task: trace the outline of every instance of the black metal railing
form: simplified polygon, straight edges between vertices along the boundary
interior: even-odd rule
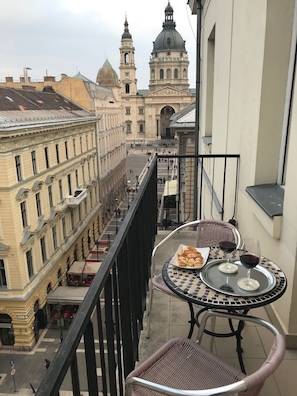
[[[140,335],[142,329],[150,269],[150,260],[157,230],[157,214],[160,210],[159,204],[160,187],[157,182],[160,178],[161,158],[155,155],[147,168],[146,174],[113,242],[78,311],[75,319],[69,329],[36,394],[38,396],[57,396],[61,389],[72,390],[74,396],[79,396],[82,389],[87,389],[90,396],[97,396],[100,389],[104,395],[124,395],[124,384],[126,375],[133,369],[137,360]],[[232,202],[227,202],[227,206],[236,212],[239,156],[210,156],[199,156],[199,193],[199,215],[205,214],[205,204],[212,210],[213,203],[222,219],[226,210],[226,182],[234,192]],[[162,156],[167,162],[165,179],[177,179],[179,184],[183,179],[185,170],[190,169],[194,156]],[[179,202],[183,193],[184,204],[191,205],[186,198],[185,186],[180,185],[177,193]],[[191,177],[187,186],[193,186]],[[78,353],[77,349],[83,349],[84,353]],[[178,205],[177,218],[181,209]],[[185,167],[184,161],[189,161]],[[214,166],[216,161],[219,167]],[[100,367],[101,373],[97,374]]]

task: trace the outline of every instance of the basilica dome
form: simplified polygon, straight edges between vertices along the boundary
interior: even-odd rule
[[[116,72],[112,67],[109,61],[107,60],[103,63],[103,67],[99,69],[97,76],[96,82],[101,86],[106,87],[114,87],[119,85],[119,81],[118,76]]]
[[[161,33],[157,37],[153,44],[153,48],[152,55],[157,55],[158,52],[165,51],[173,51],[186,52],[185,46],[185,42],[179,32],[175,29],[176,25],[173,19],[173,9],[169,1],[167,6],[165,9],[165,20],[163,23],[163,29]]]

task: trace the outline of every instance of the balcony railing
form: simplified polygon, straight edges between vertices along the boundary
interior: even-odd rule
[[[157,230],[157,216],[168,215],[160,206],[157,192],[160,190],[160,179],[176,179],[178,182],[176,211],[169,214],[173,219],[170,226],[175,226],[175,222],[188,220],[188,209],[193,201],[192,176],[192,166],[193,156],[162,156],[162,158],[155,157],[151,162],[118,232],[113,242],[78,311],[75,319],[69,329],[37,392],[37,396],[57,396],[68,370],[71,376],[72,390],[74,396],[80,396],[82,381],[91,396],[97,396],[100,389],[107,395],[124,395],[124,384],[126,375],[133,369],[138,358],[138,350],[140,334],[143,327],[143,322],[150,269],[150,259]],[[200,216],[216,214],[222,218],[227,208],[236,214],[238,170],[239,156],[225,156],[199,156],[199,211]],[[84,361],[78,360],[77,348],[82,348],[80,341],[84,343]],[[98,377],[97,368],[101,368],[101,373]],[[100,343],[95,348],[95,338]],[[166,158],[167,165],[163,166]],[[163,176],[164,171],[169,175]],[[227,202],[226,196],[231,199]]]

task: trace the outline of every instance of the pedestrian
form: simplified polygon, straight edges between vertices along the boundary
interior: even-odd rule
[[[45,360],[45,365],[46,369],[48,369],[50,365],[50,360],[46,359]]]

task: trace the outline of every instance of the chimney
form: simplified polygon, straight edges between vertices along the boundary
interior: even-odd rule
[[[55,82],[56,81],[54,76],[44,76],[44,82]]]
[[[35,91],[36,87],[35,86],[27,85],[22,85],[23,90],[31,91]]]
[[[62,73],[61,76],[61,80],[62,80],[67,77],[67,74]]]
[[[13,81],[13,77],[5,77],[6,81],[6,83],[12,83]]]

